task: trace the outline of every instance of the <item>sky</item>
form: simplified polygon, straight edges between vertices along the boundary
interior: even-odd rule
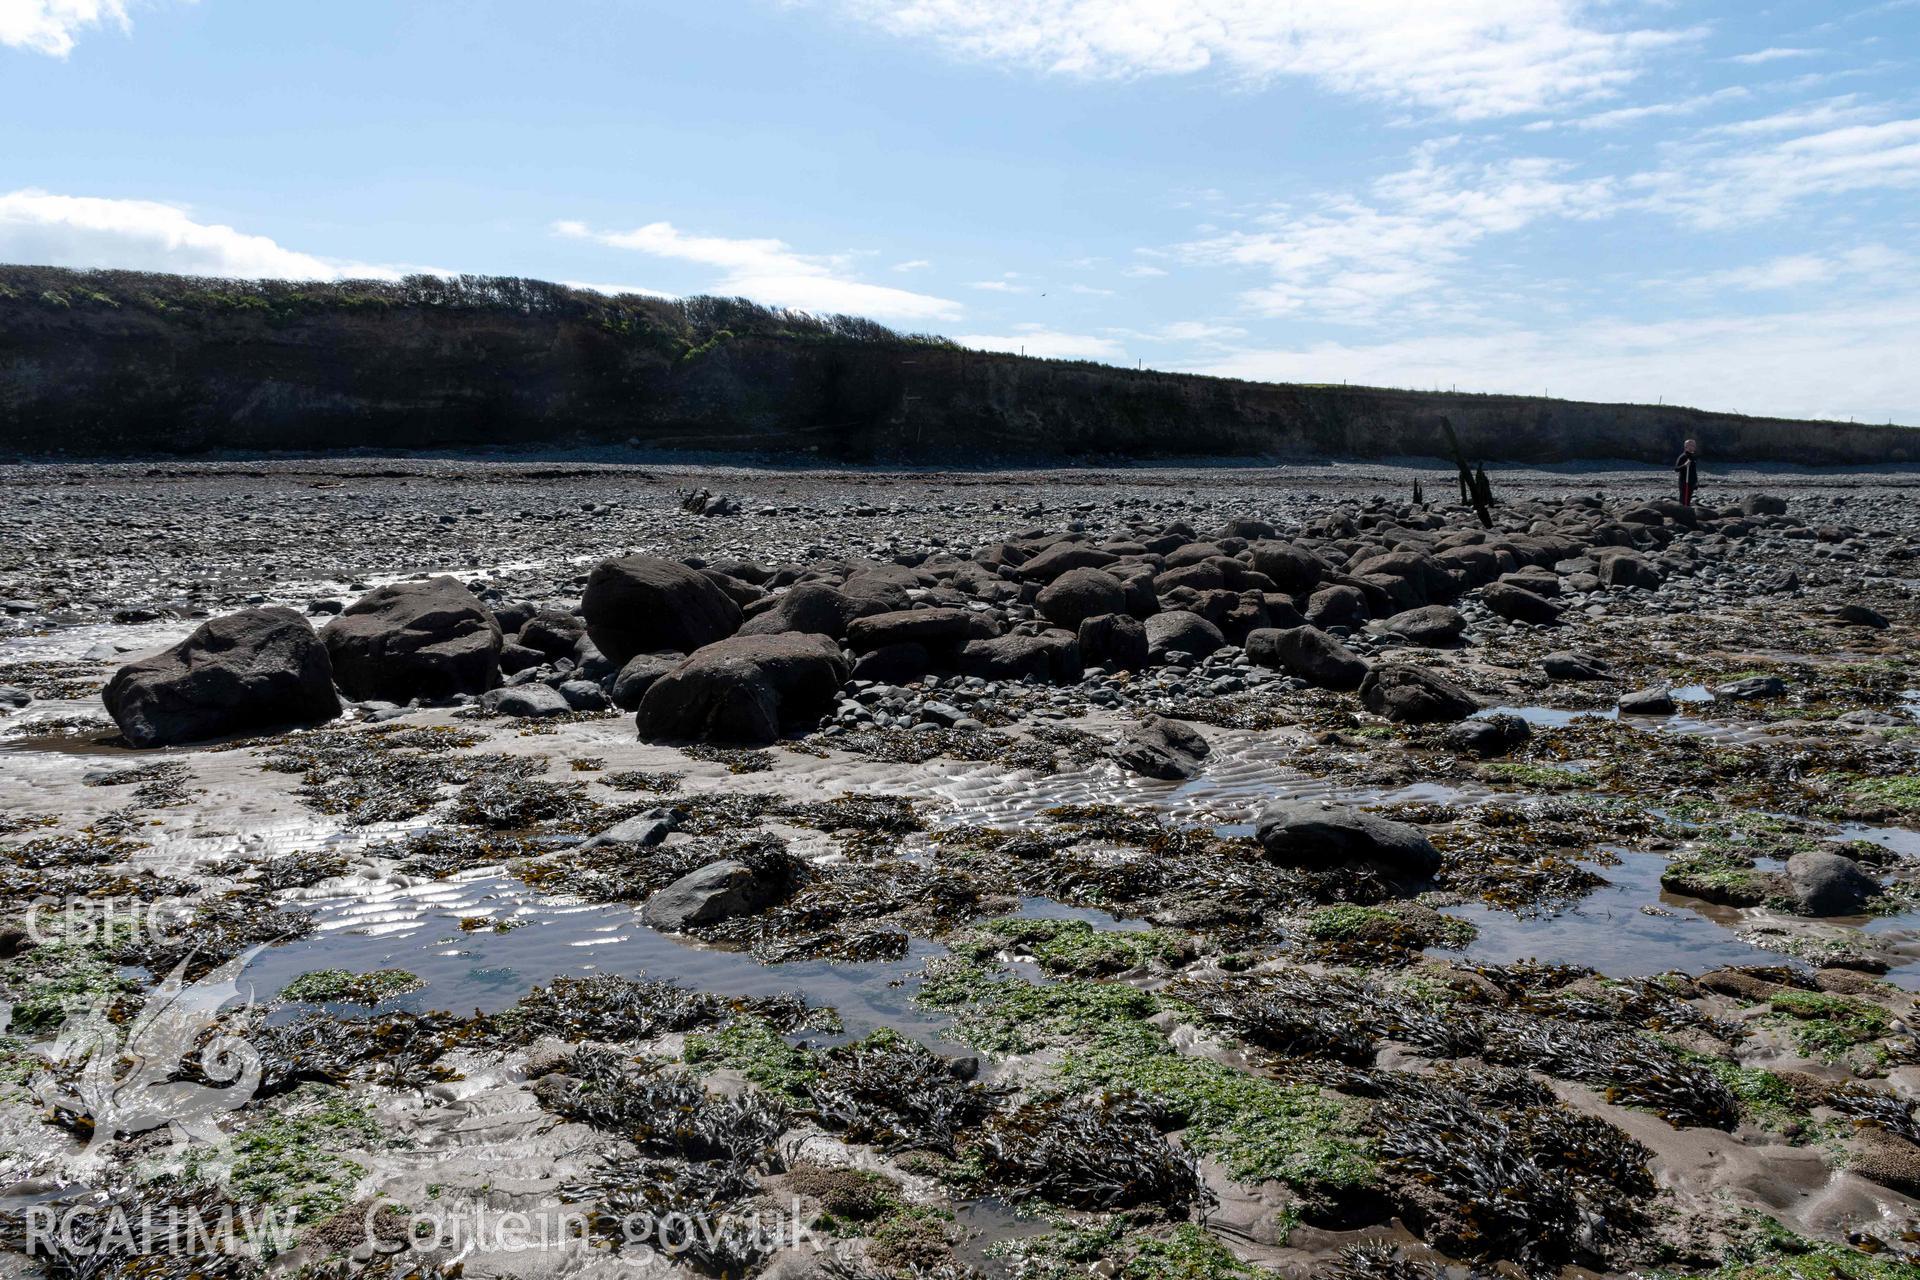
[[[1267,380],[1494,391],[1920,425],[1920,0],[754,0],[0,0],[0,261],[304,279],[455,271],[535,277],[613,291],[728,294],[816,312],[847,312],[985,348]]]

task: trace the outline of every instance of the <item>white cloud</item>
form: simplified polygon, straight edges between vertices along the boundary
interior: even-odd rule
[[[70,53],[83,29],[113,24],[124,31],[130,27],[127,0],[0,0],[0,44],[62,58]]]
[[[1571,127],[1583,130],[1605,129],[1634,124],[1649,118],[1689,115],[1721,102],[1747,98],[1751,92],[1744,87],[1734,86],[1711,93],[1674,101],[1620,108],[1595,114],[1571,121]]]
[[[1272,281],[1242,295],[1255,311],[1271,316],[1308,314],[1353,324],[1373,321],[1387,306],[1404,307],[1409,300],[1439,290],[1469,248],[1492,235],[1516,232],[1544,218],[1596,218],[1614,207],[1614,186],[1608,179],[1566,179],[1562,161],[1526,157],[1479,166],[1437,163],[1432,148],[1424,148],[1411,169],[1378,179],[1368,199],[1340,195],[1308,214],[1284,210],[1257,219],[1252,230],[1238,230],[1181,245],[1176,251],[1196,263],[1265,269]]]
[[[1766,219],[1805,199],[1866,191],[1920,188],[1920,117],[1872,124],[1848,125],[1755,147],[1715,152],[1681,154],[1661,170],[1637,176],[1633,183],[1647,192],[1646,207],[1677,216],[1700,229],[1720,229]]]
[[[230,226],[197,222],[186,208],[154,201],[58,195],[25,188],[0,196],[0,261],[81,268],[115,268],[243,278],[332,279],[347,277],[396,278],[402,273],[395,268],[333,261],[285,248],[268,237],[243,233]]]
[[[1758,65],[1776,61],[1817,55],[1822,51],[1817,49],[1784,47],[1772,47],[1732,57],[1728,61],[1746,65]]]
[[[1128,267],[1123,271],[1123,275],[1134,278],[1144,278],[1163,277],[1168,274],[1167,270],[1148,264],[1135,264]]]
[[[1255,83],[1283,76],[1303,76],[1342,92],[1476,120],[1538,110],[1610,95],[1635,78],[1648,53],[1699,34],[1694,31],[1605,28],[1589,16],[1609,6],[1589,0],[1452,0],[1414,5],[1399,0],[958,0],[834,0],[841,10],[903,37],[929,40],[963,57],[1087,79],[1186,74],[1213,68]]]
[[[1811,253],[1778,256],[1760,263],[1706,274],[1688,283],[1704,288],[1730,288],[1753,292],[1783,290],[1816,285],[1827,285],[1846,278],[1871,278],[1906,270],[1913,262],[1909,256],[1878,244],[1861,246],[1830,255]]]
[[[930,261],[922,259],[916,259],[895,264],[892,269],[897,272],[909,272],[926,269],[933,265]]]
[[[1235,326],[1193,321],[1173,322],[1165,326],[1155,335],[1159,340],[1175,342],[1217,342],[1246,336],[1246,330]]]
[[[766,238],[739,239],[686,234],[667,222],[654,222],[625,232],[598,232],[575,220],[555,223],[555,233],[666,259],[689,262],[717,269],[720,274],[707,292],[748,297],[763,303],[817,313],[842,313],[893,320],[916,321],[950,319],[962,313],[960,304],[946,299],[848,278],[850,255],[813,255],[798,253],[781,240]]]
[[[1292,350],[1239,350],[1195,365],[1199,372],[1252,379],[1421,387],[1460,385],[1461,389],[1619,402],[1666,403],[1764,415],[1920,423],[1920,380],[1910,355],[1920,344],[1920,295],[1909,294],[1864,307],[1851,305],[1766,315],[1747,314],[1645,323],[1604,320],[1553,330],[1513,329],[1475,333],[1444,333],[1368,345],[1327,342]]]
[[[963,346],[984,350],[1020,353],[1035,357],[1111,361],[1125,358],[1125,353],[1120,343],[1113,338],[1060,332],[1037,324],[1015,325],[1015,333],[1008,335],[959,335],[954,339]]]
[[[611,296],[634,295],[664,299],[674,299],[677,295],[646,287],[627,284],[600,283],[579,281],[562,281],[567,287]]]
[[[1005,279],[976,281],[969,284],[970,288],[983,291],[1013,294],[1022,294],[1030,291],[1027,287],[1006,280]]]

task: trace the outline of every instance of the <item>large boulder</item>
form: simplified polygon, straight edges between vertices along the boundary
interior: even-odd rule
[[[162,746],[288,725],[318,723],[335,719],[341,711],[327,649],[304,618],[288,608],[255,608],[205,622],[184,640],[161,653],[120,668],[102,695],[107,709],[129,742],[138,747]]]
[[[1479,710],[1479,702],[1462,688],[1426,668],[1398,664],[1373,666],[1360,686],[1361,700],[1368,709],[1391,720],[1408,723],[1458,721]]]
[[[1120,557],[1085,543],[1059,543],[1044,550],[1019,566],[1017,571],[1022,577],[1032,581],[1048,583],[1072,569],[1085,568],[1100,568],[1115,562]]]
[[[1446,605],[1430,605],[1404,611],[1372,626],[1380,632],[1400,635],[1415,646],[1437,648],[1455,646],[1466,630],[1466,619],[1457,608]]]
[[[1148,618],[1144,624],[1151,661],[1161,662],[1172,652],[1183,652],[1197,658],[1207,656],[1226,645],[1225,637],[1215,625],[1199,614],[1183,610],[1168,610]]]
[[[1443,739],[1450,748],[1485,758],[1505,755],[1531,738],[1531,727],[1519,716],[1507,713],[1498,713],[1484,717],[1471,717],[1450,726]]]
[[[641,738],[763,744],[775,741],[786,725],[815,721],[834,706],[850,671],[837,645],[830,638],[809,634],[734,637],[702,647],[665,675],[653,681],[640,702],[636,719]]]
[[[985,624],[965,609],[945,607],[891,611],[856,619],[847,627],[848,646],[858,654],[897,644],[920,644],[931,652],[955,649],[969,639],[978,636],[977,628]]]
[[[610,698],[614,706],[625,711],[636,711],[644,695],[654,682],[677,667],[685,655],[669,652],[635,655],[621,667],[613,682]]]
[[[515,641],[521,646],[535,650],[549,658],[570,657],[585,631],[583,622],[573,614],[556,610],[541,610],[526,622],[519,631]]]
[[[689,653],[735,634],[742,625],[742,612],[734,600],[705,574],[676,562],[646,555],[604,561],[593,570],[581,601],[588,636],[603,655],[619,668],[637,654],[665,650]]]
[[[1794,854],[1788,861],[1786,873],[1797,914],[1819,917],[1863,914],[1869,901],[1880,893],[1879,883],[1851,860],[1838,854],[1822,850],[1811,850]]]
[[[867,609],[862,603],[823,583],[800,583],[776,598],[770,605],[746,619],[737,634],[758,635],[794,632],[844,637],[851,621]]]
[[[1268,805],[1256,819],[1256,836],[1269,859],[1287,865],[1323,869],[1358,862],[1373,864],[1389,876],[1404,878],[1430,877],[1442,864],[1438,850],[1418,828],[1343,806],[1303,800],[1278,800]]]
[[[1416,551],[1395,551],[1370,557],[1356,565],[1351,572],[1357,578],[1399,580],[1407,585],[1401,590],[1388,589],[1391,594],[1405,601],[1408,608],[1448,601],[1459,594],[1459,585],[1445,567],[1428,554]]]
[[[1292,595],[1308,593],[1324,579],[1330,568],[1319,556],[1294,544],[1279,542],[1259,542],[1249,548],[1254,568],[1271,580],[1277,590]]]
[[[1664,575],[1654,563],[1636,551],[1619,548],[1611,548],[1597,553],[1598,575],[1604,584],[1615,586],[1626,586],[1649,590],[1658,589],[1664,581]]]
[[[1321,688],[1345,690],[1357,689],[1369,670],[1368,664],[1339,641],[1316,627],[1303,626],[1287,629],[1258,629],[1248,635],[1245,646],[1248,657],[1260,665],[1283,670]]]
[[[1078,626],[1077,637],[1083,664],[1135,671],[1145,668],[1150,660],[1149,644],[1145,627],[1139,620],[1126,613],[1115,613],[1085,618]]]
[[[1561,606],[1550,600],[1524,588],[1503,582],[1496,582],[1483,587],[1480,592],[1480,598],[1492,612],[1506,619],[1541,626],[1553,625],[1559,622],[1562,614]]]
[[[1035,602],[1036,608],[1047,620],[1062,628],[1074,630],[1089,617],[1127,612],[1127,593],[1121,580],[1097,568],[1077,568],[1063,573],[1040,591]]]
[[[502,636],[494,617],[465,586],[450,576],[398,583],[376,589],[350,605],[322,631],[338,686],[352,698],[406,703],[416,698],[432,702],[482,692],[499,685]]]
[[[524,685],[491,690],[481,696],[481,706],[489,712],[516,718],[543,718],[567,714],[575,709],[558,689],[537,682]]]
[[[882,646],[859,655],[853,665],[852,676],[854,680],[869,680],[892,685],[906,685],[922,681],[933,668],[933,659],[925,646],[910,641]]]
[[[1617,705],[1622,715],[1650,716],[1669,716],[1675,714],[1678,706],[1668,687],[1651,687],[1630,692],[1621,696]]]
[[[1018,634],[970,641],[963,646],[959,656],[959,669],[964,674],[991,680],[1018,680],[1029,677],[1050,683],[1074,683],[1085,675],[1076,635],[1058,630],[1047,630],[1036,635]]]
[[[1143,720],[1128,729],[1109,751],[1110,756],[1125,767],[1146,777],[1169,781],[1190,779],[1198,773],[1210,749],[1206,739],[1189,724],[1149,713]]]
[[[1367,594],[1359,587],[1346,582],[1322,587],[1310,596],[1304,615],[1315,625],[1324,628],[1339,626],[1355,629],[1363,625],[1372,616]]]
[[[720,860],[702,866],[651,894],[644,908],[644,918],[652,927],[667,932],[676,932],[756,912],[778,900],[789,887],[740,861]]]

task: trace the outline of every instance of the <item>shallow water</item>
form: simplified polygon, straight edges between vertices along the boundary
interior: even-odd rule
[[[839,964],[810,961],[763,966],[747,953],[698,946],[648,927],[633,907],[579,902],[548,896],[499,871],[485,871],[430,884],[299,904],[320,917],[314,935],[260,952],[239,979],[265,1001],[302,973],[333,968],[359,972],[382,968],[404,969],[424,980],[424,989],[394,999],[388,1007],[457,1013],[495,1012],[556,977],[607,974],[675,980],[695,989],[730,995],[804,994],[811,1004],[835,1006],[853,1039],[885,1025],[948,1052],[962,1051],[940,1036],[951,1020],[913,1006],[924,964],[946,953],[939,945],[915,940],[900,961]],[[478,916],[515,925],[509,929],[461,930],[460,919]]]
[[[1665,891],[1659,881],[1668,859],[1653,853],[1614,849],[1619,864],[1585,863],[1609,882],[1569,908],[1522,916],[1476,903],[1442,909],[1445,914],[1472,921],[1480,930],[1478,939],[1463,952],[1432,952],[1485,963],[1502,964],[1525,960],[1586,965],[1609,977],[1637,977],[1678,970],[1694,974],[1724,965],[1797,963],[1780,954],[1740,941],[1726,925],[1736,921],[1739,913]]]
[[[1502,705],[1483,709],[1473,718],[1485,718],[1498,714],[1514,715],[1537,728],[1563,728],[1583,717],[1620,721],[1642,731],[1678,733],[1732,743],[1764,741],[1763,726],[1705,719],[1680,711],[1668,716],[1622,716],[1618,707],[1579,709]],[[1674,701],[1682,707],[1710,705],[1714,699],[1704,685],[1677,686],[1670,691]]]

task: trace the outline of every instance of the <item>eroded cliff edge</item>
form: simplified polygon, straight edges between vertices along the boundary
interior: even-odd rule
[[[1701,437],[1714,459],[1833,465],[1920,461],[1920,429],[1736,416],[1681,408],[1338,386],[1258,383],[976,352],[844,317],[812,318],[723,299],[613,298],[538,282],[491,278],[314,284],[220,281],[136,273],[0,267],[0,449],[25,454],[104,455],[636,442],[650,448],[813,454],[824,460],[961,462],[1088,457],[1436,455],[1443,447],[1438,422],[1447,416],[1473,459],[1549,462],[1613,457],[1665,463],[1689,434]]]

